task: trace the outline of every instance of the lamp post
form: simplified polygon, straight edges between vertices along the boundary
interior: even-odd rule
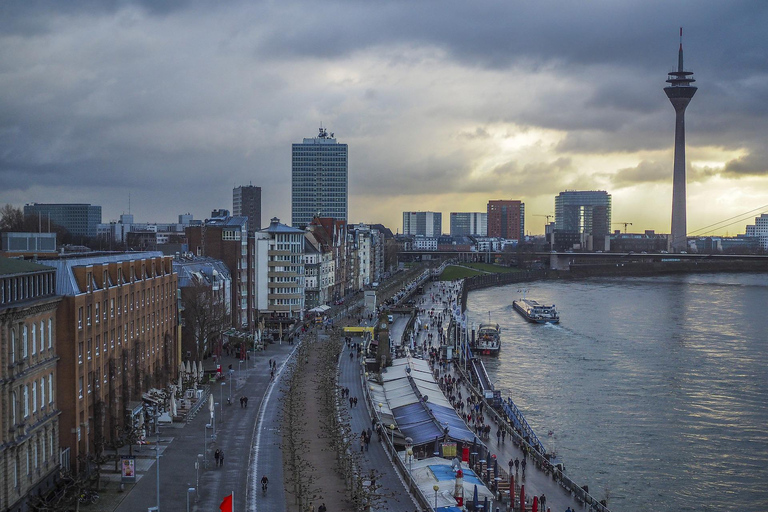
[[[234,373],[234,369],[229,369],[229,400],[231,403],[232,393],[232,382]]]
[[[204,462],[204,454],[197,454],[197,459],[195,463],[196,475],[196,489],[199,489],[199,471],[202,459]],[[196,492],[196,502],[197,500],[198,495]]]
[[[157,437],[155,448],[156,454],[156,506],[158,512],[160,511],[160,474],[159,451],[160,436],[158,427],[159,411],[155,418],[155,425]]]
[[[378,405],[380,417],[381,417],[382,413],[382,411],[383,403],[379,402]]]
[[[432,486],[435,493],[435,509],[437,509],[437,502],[439,486],[436,484]]]
[[[223,421],[223,388],[226,384],[225,382],[221,382],[220,393],[220,418],[219,422],[222,423]]]
[[[197,490],[193,487],[188,487],[187,491],[186,500],[186,508],[187,512],[190,512],[190,494],[196,491],[194,490]]]
[[[204,444],[203,459],[204,465],[207,465],[207,433],[208,429],[212,426],[211,425],[210,423],[205,425],[204,432]]]
[[[394,432],[395,428],[396,428],[394,424],[390,424],[389,427],[391,435],[391,443],[394,451]]]

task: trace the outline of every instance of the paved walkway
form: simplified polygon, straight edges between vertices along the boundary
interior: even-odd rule
[[[525,487],[525,495],[530,498],[544,494],[546,498],[546,506],[554,511],[564,511],[568,507],[580,509],[584,507],[571,496],[571,492],[565,490],[542,471],[536,468],[529,457],[524,479],[521,471],[515,478],[516,487],[523,483]],[[508,479],[508,460],[518,458],[523,461],[523,451],[513,443],[511,435],[507,435],[505,442],[498,442],[496,435],[497,428],[491,417],[490,407],[486,404],[484,408],[485,423],[491,425],[491,433],[490,438],[482,441],[492,454],[497,457],[499,469],[504,473],[505,479]],[[440,312],[445,306],[438,299],[440,283],[436,282],[426,287],[424,297],[425,303],[417,305],[427,310],[434,307],[436,312]],[[472,393],[467,386],[460,385],[461,394],[464,399]],[[418,343],[423,343],[426,339],[427,332],[421,331],[418,337]],[[447,294],[443,292],[442,297],[450,303],[451,301]],[[458,377],[458,372],[449,371],[447,373]],[[433,338],[433,344],[437,346],[437,334]],[[447,327],[447,321],[443,320],[443,328]],[[434,293],[436,301],[430,298]],[[423,314],[421,320],[426,321]]]
[[[187,489],[196,487],[199,477],[199,493],[190,493],[190,511],[217,511],[223,498],[234,491],[235,511],[254,510],[245,506],[250,462],[255,462],[259,477],[265,471],[276,485],[271,485],[266,497],[262,497],[259,487],[259,511],[271,512],[284,510],[284,499],[282,485],[282,459],[278,444],[263,431],[274,432],[276,417],[273,410],[276,406],[274,386],[270,386],[269,359],[275,359],[279,365],[276,380],[281,376],[282,364],[289,356],[294,347],[285,343],[268,345],[266,350],[251,356],[247,377],[244,363],[238,373],[238,358],[224,356],[221,362],[225,370],[232,363],[235,374],[232,384],[233,405],[225,405],[229,391],[229,380],[224,385],[214,384],[212,393],[216,403],[223,397],[225,406],[216,406],[216,439],[211,441],[210,416],[207,407],[185,426],[169,426],[160,428],[160,512],[185,512],[187,508]],[[134,451],[140,458],[137,484],[127,486],[125,493],[115,493],[115,485],[108,486],[101,494],[103,499],[88,508],[95,510],[126,512],[143,512],[156,505],[156,471],[153,447],[143,447],[141,453]],[[225,455],[223,467],[215,467],[212,454],[218,447]],[[195,463],[204,452],[209,465],[196,472]],[[255,432],[256,419],[260,415],[266,418],[261,431]],[[251,440],[258,439],[262,433],[261,451],[254,451]],[[241,408],[238,401],[241,396],[249,396],[248,408]],[[204,362],[205,369],[211,369],[215,366],[211,359]]]
[[[386,496],[379,504],[375,510],[405,511],[418,510],[417,505],[408,493],[407,487],[396,471],[382,443],[378,442],[375,432],[363,459],[363,468],[366,472],[374,469],[380,473],[378,483],[382,485],[380,493]],[[363,367],[360,359],[354,357],[350,359],[349,355],[351,350],[345,347],[340,358],[340,372],[339,385],[350,389],[350,397],[358,397],[358,403],[356,407],[347,407],[351,416],[351,424],[352,432],[359,436],[363,429],[371,428],[373,412],[367,408],[363,390]],[[353,342],[360,342],[361,338],[353,338]],[[371,322],[363,323],[370,326]],[[360,447],[356,442],[355,446]]]

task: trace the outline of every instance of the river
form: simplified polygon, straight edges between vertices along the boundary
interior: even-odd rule
[[[498,359],[485,358],[488,375],[505,397],[512,397],[546,447],[554,449],[572,479],[588,486],[593,497],[606,498],[613,512],[676,511],[768,511],[768,274],[694,274],[648,278],[597,278],[580,281],[542,281],[470,292],[467,301],[468,319],[476,324],[489,318],[501,325],[502,351]],[[558,326],[529,324],[510,307],[524,287],[529,298],[556,304],[562,318]]]

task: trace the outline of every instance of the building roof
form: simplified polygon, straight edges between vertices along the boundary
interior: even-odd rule
[[[211,226],[224,226],[222,227],[230,226],[234,227],[247,225],[248,217],[244,216],[229,216],[227,217],[220,217],[208,219],[206,222],[206,225]]]
[[[286,225],[279,222],[279,218],[275,217],[271,219],[269,227],[261,230],[261,232],[272,234],[302,234],[305,232],[303,230]]]
[[[155,258],[164,256],[160,251],[147,251],[145,252],[107,254],[67,258],[52,260],[45,260],[44,266],[52,267],[56,269],[56,289],[58,294],[68,296],[77,295],[82,293],[76,281],[74,274],[71,269],[74,267],[105,264],[105,263],[131,261]]]
[[[0,257],[0,275],[4,276],[37,272],[52,270],[47,266],[19,259],[12,258]]]

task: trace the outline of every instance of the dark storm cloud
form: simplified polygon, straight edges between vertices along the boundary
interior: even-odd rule
[[[724,174],[728,176],[740,177],[753,176],[768,176],[768,151],[764,146],[758,150],[750,153],[742,157],[728,161],[725,166]]]
[[[766,175],[764,135],[768,129],[768,66],[763,48],[768,47],[768,3],[743,1],[521,2],[490,1],[457,3],[390,1],[184,2],[86,0],[69,2],[6,2],[0,5],[0,202],[52,201],[61,189],[82,187],[83,201],[101,202],[99,191],[141,190],[148,202],[164,188],[177,191],[161,215],[187,210],[187,197],[208,199],[202,209],[231,206],[231,187],[251,181],[267,189],[266,208],[286,208],[290,182],[290,143],[314,134],[316,122],[332,123],[341,142],[349,142],[352,193],[376,192],[393,196],[452,192],[552,194],[566,188],[592,188],[588,174],[575,163],[572,156],[668,150],[672,143],[674,113],[662,90],[667,73],[677,63],[677,25],[685,25],[686,65],[694,69],[700,88],[688,112],[688,144],[742,150],[748,155],[726,164],[725,176]],[[503,164],[479,146],[499,141],[493,125],[514,125],[517,130],[551,130],[563,133],[548,153],[537,146],[535,163],[512,155]],[[648,161],[603,178],[618,187],[662,180],[658,162]],[[426,136],[446,123],[456,129],[449,137]],[[26,192],[45,185],[49,197],[27,197]],[[438,70],[430,80],[413,78],[421,69]],[[494,167],[473,172],[481,158],[495,162]],[[200,196],[200,186],[216,192]]]

